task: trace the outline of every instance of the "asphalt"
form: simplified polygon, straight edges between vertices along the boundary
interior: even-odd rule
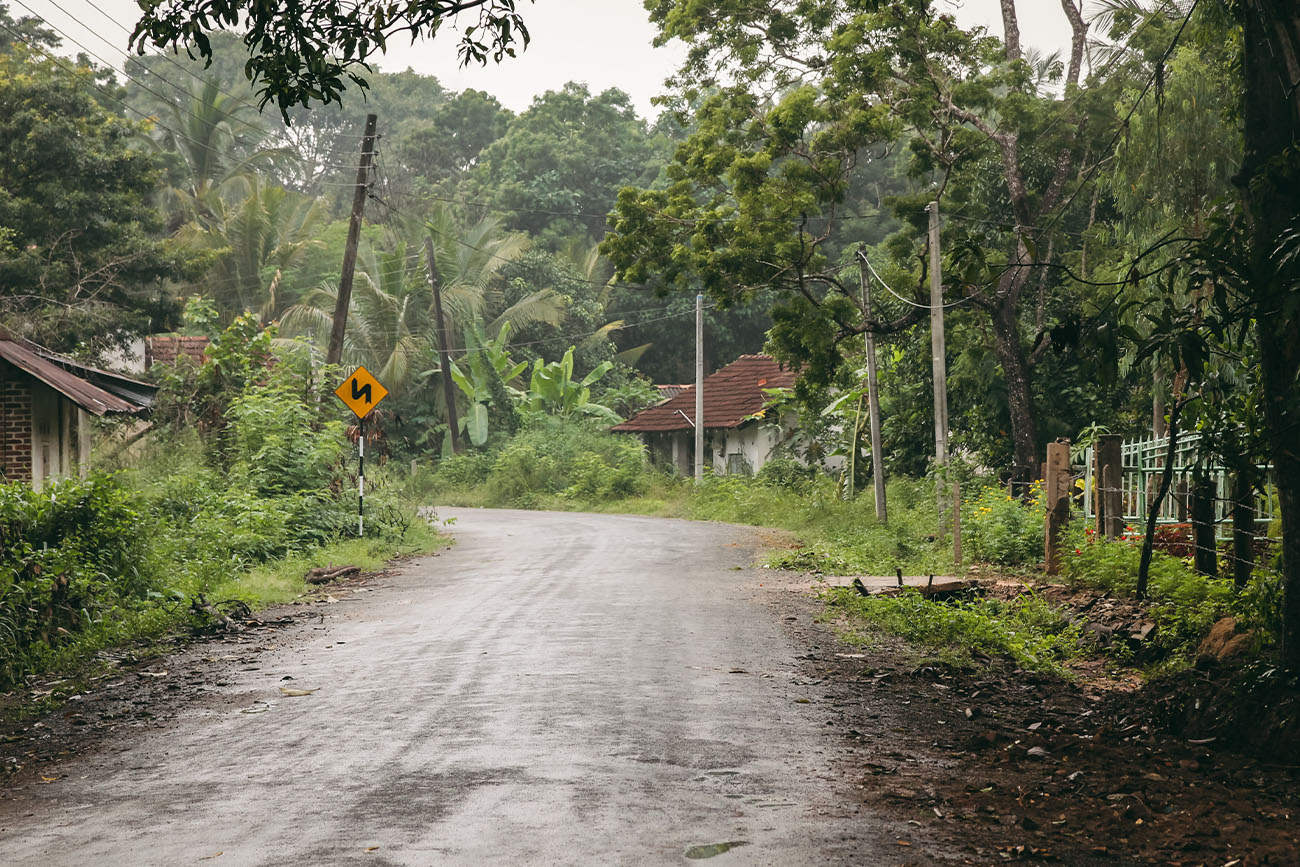
[[[647,518],[492,510],[439,509],[457,543],[441,555],[410,562],[373,589],[325,607],[321,626],[221,677],[217,699],[199,703],[163,728],[123,736],[103,749],[50,770],[56,782],[25,786],[0,800],[0,865],[180,865],[677,864],[899,864],[896,828],[857,809],[836,758],[843,749],[824,696],[800,674],[798,654],[753,565],[757,539],[743,528]],[[279,687],[315,692],[286,697]]]

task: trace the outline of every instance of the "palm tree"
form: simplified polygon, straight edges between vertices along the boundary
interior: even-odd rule
[[[189,221],[205,225],[211,221],[219,201],[242,198],[248,195],[255,172],[293,158],[287,149],[260,147],[264,132],[250,120],[257,115],[250,105],[222,92],[216,79],[196,80],[188,95],[166,105],[166,125],[160,124],[150,139],[158,148],[175,156],[171,183],[162,190],[159,204],[173,232]]]
[[[405,243],[400,243],[392,252],[365,251],[353,284],[343,348],[344,365],[364,364],[389,388],[400,388],[411,380],[414,365],[432,345],[430,316],[431,292],[428,283],[411,264]],[[331,331],[337,299],[337,283],[325,283],[313,290],[298,304],[287,308],[280,323],[285,334],[304,336],[323,343]]]
[[[310,252],[323,245],[316,238],[317,231],[328,218],[327,203],[322,199],[307,197],[252,177],[246,179],[247,194],[241,198],[212,195],[207,200],[209,212],[205,220],[193,220],[180,228],[175,237],[192,249],[211,251],[213,262],[201,283],[217,304],[224,322],[247,310],[256,310],[264,321],[271,321],[280,312],[281,302],[277,291],[283,272],[301,263]]]

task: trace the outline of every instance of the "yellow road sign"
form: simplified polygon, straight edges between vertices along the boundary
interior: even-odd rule
[[[360,418],[365,418],[389,393],[364,366],[360,366],[335,390],[335,394]]]

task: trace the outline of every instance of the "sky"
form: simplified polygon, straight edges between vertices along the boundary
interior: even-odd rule
[[[652,117],[658,114],[650,99],[663,91],[662,81],[673,73],[686,53],[680,42],[657,48],[652,45],[655,33],[640,0],[536,0],[535,6],[520,4],[533,41],[517,58],[482,67],[459,68],[453,35],[447,31],[434,42],[391,44],[387,56],[378,61],[381,69],[394,72],[409,67],[420,73],[436,76],[444,86],[456,91],[472,87],[492,93],[507,107],[522,112],[540,93],[561,88],[568,81],[585,82],[595,94],[613,86],[628,93],[641,116]],[[63,52],[71,56],[83,49],[119,69],[123,63],[128,34],[140,12],[133,0],[7,0],[11,17],[40,16],[64,36]],[[1068,46],[1068,24],[1058,3],[1041,0],[1022,0],[1019,4],[1023,43],[1052,51]],[[997,35],[1002,34],[998,0],[936,0],[937,8],[952,12],[963,25],[984,25]]]

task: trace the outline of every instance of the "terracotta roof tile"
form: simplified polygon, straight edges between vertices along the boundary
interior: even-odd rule
[[[763,389],[793,386],[797,375],[792,371],[783,369],[773,357],[763,355],[746,355],[704,379],[704,429],[735,428],[763,407],[768,399]],[[662,403],[647,409],[611,429],[620,432],[665,432],[692,428],[695,415],[695,389],[690,385],[678,395]]]

